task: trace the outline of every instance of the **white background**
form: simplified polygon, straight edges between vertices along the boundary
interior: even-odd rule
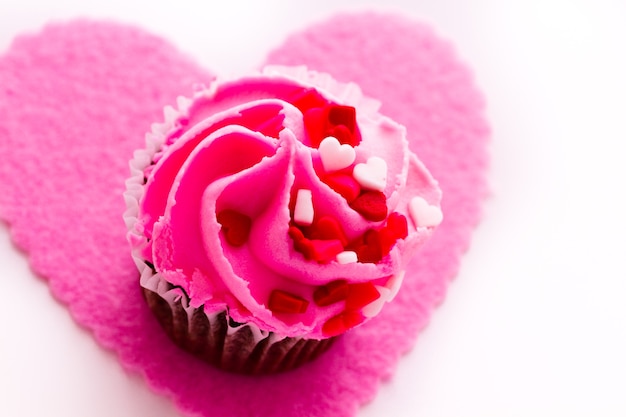
[[[236,75],[259,65],[268,49],[279,45],[287,34],[341,10],[377,8],[383,2],[403,14],[432,23],[442,35],[454,42],[463,59],[471,64],[489,103],[488,115],[493,129],[491,183],[493,193],[458,278],[412,352],[401,360],[393,380],[383,385],[375,401],[359,411],[361,416],[626,416],[626,186],[626,4],[622,1],[491,0],[377,1],[317,0],[306,5],[279,0],[202,2],[179,0],[164,4],[156,1],[0,0],[0,50],[5,50],[16,33],[36,30],[47,21],[81,16],[108,17],[140,25],[167,38],[218,73]],[[64,307],[52,299],[44,282],[30,272],[25,257],[11,245],[6,224],[0,224],[0,276],[3,296],[0,305],[0,416],[178,417],[169,401],[149,391],[138,376],[125,373],[112,353],[103,350],[72,320]]]

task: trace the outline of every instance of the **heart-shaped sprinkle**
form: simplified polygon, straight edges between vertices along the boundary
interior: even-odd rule
[[[305,130],[308,135],[311,147],[318,147],[323,138],[326,137],[327,123],[326,119],[327,117],[327,112],[325,108],[315,107],[304,112],[303,119]]]
[[[274,290],[270,295],[268,303],[268,307],[272,312],[276,313],[299,314],[305,313],[310,302],[301,297],[281,290]]]
[[[387,165],[384,159],[376,156],[373,156],[368,159],[366,163],[360,163],[356,165],[353,171],[354,177],[361,186],[366,189],[380,191],[384,191],[387,179]]]
[[[349,286],[346,280],[335,280],[317,288],[314,292],[313,296],[315,304],[322,307],[327,306],[346,299],[349,292]]]
[[[358,261],[362,263],[378,263],[382,258],[382,250],[379,243],[375,244],[363,244],[355,248],[355,252],[357,253]]]
[[[312,194],[311,190],[304,189],[300,189],[297,193],[296,202],[294,209],[294,213],[293,218],[296,223],[300,225],[307,226],[312,224],[314,217],[314,211],[312,199]]]
[[[353,147],[358,146],[359,142],[356,138],[355,134],[351,133],[347,127],[343,125],[339,125],[331,128],[326,131],[326,135],[337,138],[340,143],[349,145]]]
[[[310,242],[312,246],[312,255],[313,259],[321,263],[327,263],[332,260],[336,259],[337,254],[341,253],[345,249],[339,240],[315,240],[311,239]]]
[[[382,257],[386,256],[390,252],[391,248],[396,244],[397,238],[391,229],[385,227],[377,231],[378,241],[379,239],[381,249]]]
[[[388,288],[379,286],[374,286],[380,294],[380,297],[372,302],[363,307],[361,311],[364,316],[368,318],[374,317],[379,314],[388,298],[391,291]]]
[[[328,107],[328,119],[331,125],[336,126],[342,125],[346,127],[351,133],[355,133],[356,123],[356,109],[351,106],[338,105],[334,104],[330,104]]]
[[[422,197],[417,196],[412,198],[409,204],[409,212],[412,219],[416,226],[417,227],[433,227],[439,225],[443,218],[443,214],[438,206],[431,205]]]
[[[408,226],[407,222],[406,217],[396,212],[392,212],[387,219],[386,228],[390,230],[393,236],[397,239],[405,239],[408,235]]]
[[[360,138],[356,129],[356,111],[354,107],[331,104],[326,104],[320,107],[315,107],[303,110],[303,116],[304,126],[310,142],[310,146],[316,148],[325,137],[330,136],[336,137],[340,143],[350,145],[354,147],[359,144]],[[305,96],[296,99],[302,101],[304,105],[313,105],[317,99]]]
[[[345,311],[333,317],[326,321],[322,329],[324,336],[329,337],[335,336],[343,333],[349,329],[354,327],[363,322],[365,318],[359,311]]]
[[[321,161],[325,171],[328,172],[334,172],[348,167],[354,163],[356,157],[356,153],[353,147],[347,144],[341,144],[337,138],[330,136],[322,140],[319,146],[319,152]]]
[[[294,249],[299,252],[302,253],[306,260],[310,260],[314,259],[314,249],[313,245],[310,240],[305,237],[303,233],[299,228],[295,226],[291,226],[288,230],[288,234],[294,242]]]
[[[301,111],[305,112],[310,109],[318,107],[323,107],[328,104],[327,100],[320,95],[316,89],[312,88],[308,88],[300,91],[293,97],[289,101],[297,108]]]
[[[309,228],[307,236],[311,239],[326,240],[339,240],[344,247],[348,244],[348,240],[339,222],[333,216],[322,216]]]
[[[365,282],[361,283],[350,284],[348,296],[346,300],[346,310],[357,310],[372,302],[380,297],[380,294],[372,282]]]
[[[252,223],[251,219],[247,216],[234,210],[228,209],[220,211],[217,215],[217,221],[221,224],[225,239],[231,246],[239,247],[246,243],[248,239]]]
[[[387,216],[388,211],[386,203],[386,197],[381,191],[366,191],[349,204],[351,208],[359,213],[366,219],[372,221],[383,221]]]
[[[352,175],[336,173],[329,175],[323,177],[323,181],[335,191],[345,198],[348,203],[350,203],[358,197],[361,191],[361,187]]]
[[[358,261],[358,257],[355,251],[344,251],[336,255],[336,261],[340,264],[344,264],[355,263]]]

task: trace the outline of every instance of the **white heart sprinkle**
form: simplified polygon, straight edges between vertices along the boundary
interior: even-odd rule
[[[297,193],[295,206],[294,211],[294,220],[297,224],[307,226],[312,224],[314,216],[314,210],[312,200],[312,191],[305,189],[300,189]]]
[[[409,212],[412,219],[416,226],[417,227],[433,227],[439,225],[443,219],[443,215],[439,207],[428,204],[426,200],[421,197],[413,197],[409,204]]]
[[[319,146],[319,150],[321,161],[326,172],[337,171],[348,167],[354,163],[356,157],[356,153],[353,147],[348,144],[341,144],[336,138],[329,136],[322,140]]]
[[[336,259],[339,264],[344,264],[355,263],[359,260],[358,259],[356,252],[352,251],[344,251],[336,255]]]
[[[387,164],[382,158],[374,156],[368,159],[366,163],[360,163],[356,165],[353,171],[353,175],[355,179],[363,188],[379,191],[384,191],[387,179]]]

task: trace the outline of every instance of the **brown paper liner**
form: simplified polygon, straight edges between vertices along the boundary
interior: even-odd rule
[[[331,346],[335,338],[319,340],[290,337],[280,338],[271,332],[260,337],[252,329],[250,325],[235,323],[228,319],[227,312],[206,315],[202,308],[195,309],[183,307],[183,295],[172,301],[167,301],[157,293],[142,287],[144,296],[153,313],[172,341],[178,346],[199,358],[217,367],[228,371],[247,374],[266,374],[286,371],[295,368],[316,358]]]

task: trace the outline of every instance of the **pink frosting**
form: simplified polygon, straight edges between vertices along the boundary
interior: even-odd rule
[[[346,329],[373,316],[395,295],[407,263],[432,232],[434,225],[420,226],[411,200],[419,196],[437,211],[441,195],[437,183],[409,149],[404,127],[377,113],[378,103],[365,97],[354,84],[339,84],[326,75],[299,68],[271,67],[260,74],[232,81],[216,82],[208,89],[199,89],[190,101],[180,99],[179,110],[166,109],[166,124],[155,126],[148,140],[148,158],[142,153],[135,158],[144,162],[143,176],[145,180],[136,221],[131,226],[129,236],[137,262],[148,262],[162,278],[187,292],[192,307],[203,306],[207,313],[226,310],[235,321],[254,324],[262,329],[290,337],[325,338],[337,333],[330,329],[338,317]],[[370,230],[382,230],[388,220],[370,221],[352,207],[346,199],[326,183],[320,154],[305,123],[302,109],[294,102],[313,89],[330,104],[349,106],[356,108],[358,145],[354,146],[356,159],[348,170],[374,156],[382,158],[387,164],[387,180],[383,191],[388,212],[408,219],[408,236],[398,239],[379,261],[342,263],[307,259],[288,233],[293,223],[294,195],[301,189],[311,190],[316,220],[325,215],[337,219],[349,241],[358,241]],[[321,305],[316,299],[315,292],[339,281],[355,288],[364,283],[376,289],[378,297],[346,314],[348,299]],[[243,245],[233,246],[225,237],[217,215],[225,210],[232,210],[251,219],[251,227]],[[294,296],[306,305],[302,312],[272,311],[270,300],[276,290]]]

